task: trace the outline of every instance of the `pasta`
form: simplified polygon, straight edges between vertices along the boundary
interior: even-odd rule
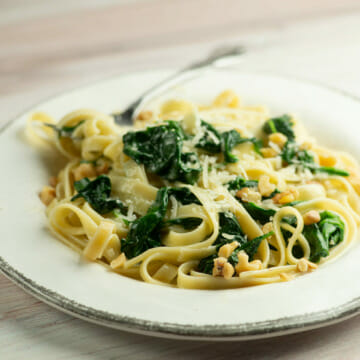
[[[66,166],[41,190],[40,197],[45,206],[50,229],[56,237],[91,261],[97,261],[116,273],[153,284],[192,289],[218,289],[235,288],[286,281],[315,270],[319,266],[334,259],[355,241],[360,220],[360,170],[356,161],[348,154],[328,149],[317,144],[294,116],[286,115],[271,118],[266,107],[244,105],[233,91],[225,90],[209,105],[199,105],[183,100],[170,100],[139,114],[133,128],[115,125],[113,117],[94,110],[83,109],[67,114],[58,122],[45,113],[38,112],[31,115],[27,128],[29,137],[52,144],[68,159]]]

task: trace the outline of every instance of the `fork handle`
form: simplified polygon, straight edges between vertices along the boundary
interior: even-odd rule
[[[188,80],[198,75],[199,71],[215,64],[217,61],[226,57],[241,55],[244,51],[244,47],[232,47],[224,50],[220,49],[211,54],[203,60],[191,64],[182,69],[153,86],[147,90],[135,101],[130,104],[119,116],[121,117],[122,121],[131,122],[140,107],[151,98],[161,93],[166,89],[186,80]],[[115,114],[115,120],[117,115]]]

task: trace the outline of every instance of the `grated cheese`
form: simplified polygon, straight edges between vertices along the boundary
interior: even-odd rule
[[[222,233],[222,236],[227,239],[231,240],[236,236],[232,234]]]
[[[174,219],[175,218],[177,217],[178,209],[178,203],[176,199],[172,194],[169,198],[171,206],[170,214],[170,218]]]
[[[203,167],[202,176],[202,180],[204,188],[208,188],[209,186],[209,173],[208,169],[209,165],[209,158],[206,154],[204,157]]]
[[[274,149],[277,153],[281,153],[281,148],[279,147],[280,146],[271,141],[269,141],[269,144],[268,144],[270,148]]]

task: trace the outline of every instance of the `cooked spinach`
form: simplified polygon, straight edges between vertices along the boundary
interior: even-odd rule
[[[59,138],[65,137],[72,138],[73,133],[75,129],[76,129],[86,121],[84,120],[82,120],[75,125],[73,126],[64,126],[60,127],[60,128],[53,124],[47,123],[43,124],[55,130],[58,135]]]
[[[233,190],[241,190],[241,189],[246,187],[249,188],[257,188],[258,184],[258,181],[256,180],[247,180],[240,176],[237,177],[237,178],[227,183],[227,186],[230,191]]]
[[[327,241],[323,235],[317,223],[312,225],[304,226],[303,233],[310,245],[311,250],[311,254],[309,260],[313,262],[319,262],[322,257],[327,257],[329,254],[329,245]]]
[[[309,260],[315,262],[320,261],[321,257],[325,257],[329,255],[329,249],[339,244],[344,238],[344,231],[345,225],[339,216],[329,211],[322,211],[320,214],[321,219],[319,223],[304,226],[303,234],[310,244],[311,252]],[[245,241],[237,248],[233,252],[227,260],[234,266],[238,263],[237,255],[242,249],[248,254],[250,262],[258,250],[261,241],[275,234],[271,231],[250,241]],[[214,264],[214,260],[218,257],[217,253],[200,260],[198,270],[208,274],[212,274]],[[223,231],[222,225],[219,232],[219,236],[215,243],[217,251],[223,244],[230,243],[236,239],[228,239],[221,236],[221,232],[231,234],[232,230]],[[225,227],[230,225],[230,229],[241,229],[235,217],[225,217],[225,212],[222,219],[225,219]],[[293,255],[299,259],[304,256],[302,248],[298,243],[293,248]],[[295,216],[286,216],[281,221],[296,227],[297,222]],[[286,241],[291,237],[292,233],[282,229],[283,235]]]
[[[297,225],[297,221],[296,216],[290,215],[288,216],[286,216],[281,219],[281,221],[285,223],[295,227]]]
[[[238,258],[237,256],[240,251],[243,250],[247,253],[249,257],[249,261],[253,260],[254,256],[257,252],[260,245],[263,240],[270,236],[274,235],[274,232],[270,232],[255,238],[243,244],[234,250],[230,256],[229,255],[228,262],[230,263],[235,267],[238,263]],[[216,253],[205,258],[201,259],[198,265],[198,270],[201,272],[206,273],[211,275],[213,270],[214,261],[218,256]]]
[[[304,257],[304,252],[300,244],[296,243],[293,247],[292,249],[292,253],[295,258],[300,259],[303,257]]]
[[[125,225],[125,226],[129,227],[130,225],[134,220],[129,220],[126,218],[124,218],[124,215],[120,210],[116,209],[112,211],[111,214],[114,218],[120,218],[123,222]]]
[[[130,222],[131,223],[129,220],[122,218],[122,220],[126,226],[130,226]]]
[[[287,216],[286,216],[281,219],[281,222],[288,224],[294,227],[298,226],[297,225],[297,220],[295,216],[291,215]],[[303,256],[303,251],[300,245],[297,244],[293,246],[293,255],[298,258]],[[288,243],[288,239],[292,236],[292,233],[289,231],[282,228],[281,227],[281,231],[284,238],[286,244]]]
[[[236,240],[241,245],[247,242],[247,237],[243,232],[239,223],[236,217],[233,213],[229,212],[220,212],[219,215],[219,233],[217,238],[214,244],[219,248],[225,244],[230,243]],[[230,235],[231,239],[229,239],[227,235]]]
[[[252,202],[242,202],[242,204],[246,210],[250,215],[253,219],[258,221],[262,224],[264,224],[270,221],[270,218],[274,216],[276,212],[274,209],[265,209],[258,205]]]
[[[186,135],[178,122],[173,121],[170,121],[165,125],[150,127],[143,131],[129,132],[123,136],[124,148],[123,152],[139,164],[144,164],[147,170],[164,178],[171,181],[180,181],[191,184],[196,182],[202,170],[197,154],[191,152],[185,153],[182,152],[183,141],[186,137]]]
[[[318,172],[322,172],[326,173],[330,175],[347,176],[351,175],[345,170],[335,168],[331,167],[319,166],[321,167],[316,167],[315,166],[314,171]]]
[[[241,244],[245,244],[247,242],[247,238],[245,234],[244,234],[238,221],[234,214],[230,212],[220,212],[219,215],[219,233],[217,238],[214,243],[218,252],[220,247],[228,243],[232,243],[233,241],[237,241]],[[201,259],[198,265],[198,270],[203,273],[212,274],[214,263],[214,259],[218,257],[216,253],[205,258]],[[234,261],[237,261],[237,256],[235,260],[228,259],[234,265]],[[228,238],[227,235],[231,235],[231,239]]]
[[[263,240],[275,234],[274,233],[273,231],[267,233],[257,237],[243,244],[234,250],[230,256],[229,255],[228,261],[235,267],[238,263],[238,253],[242,250],[246,252],[249,257],[249,261],[253,260],[255,255],[257,252],[260,245]]]
[[[200,260],[199,265],[198,263],[197,270],[200,272],[205,273],[211,275],[213,270],[214,264],[214,260],[218,257],[217,254],[213,254]]]
[[[330,211],[323,211],[320,215],[321,219],[319,225],[324,236],[328,240],[329,248],[331,248],[337,245],[342,242],[344,237],[345,225],[339,216],[334,213]]]
[[[88,160],[82,159],[80,160],[80,164],[90,164],[94,166],[97,166],[97,162],[99,159],[99,158],[95,160]]]
[[[261,148],[263,147],[263,141],[260,139],[252,138],[251,137],[249,141],[251,141],[253,143],[254,149],[255,152],[262,157],[263,156],[261,152]]]
[[[195,147],[199,148],[205,151],[213,154],[220,153],[221,151],[221,137],[219,132],[210,124],[202,120],[201,121],[201,125],[203,133],[204,134],[199,140]]]
[[[307,167],[315,165],[313,156],[306,150],[302,149],[300,149],[299,145],[293,141],[287,141],[283,148],[281,155],[283,161],[287,164],[291,164],[300,165],[307,168]]]
[[[294,132],[292,128],[294,124],[291,117],[290,116],[285,114],[286,115],[279,116],[281,117],[272,118],[266,121],[263,127],[263,131],[267,134],[275,133],[279,132],[285,135],[286,135],[289,140],[294,140],[295,136]]]
[[[192,204],[193,203],[199,205],[201,205],[200,201],[197,198],[191,191],[189,188],[185,187],[172,187],[169,191],[169,196],[172,195],[174,196],[176,200],[180,202],[184,205]]]
[[[310,256],[310,261],[316,262],[320,261],[321,257],[325,257],[329,255],[329,249],[339,244],[344,239],[344,224],[339,216],[329,211],[322,211],[320,214],[320,222],[310,225],[304,225],[303,234],[309,243],[311,251]],[[287,216],[282,219],[283,222],[295,227],[297,223],[295,216]],[[293,253],[295,257],[299,258],[303,257],[303,251],[300,245],[295,245],[293,248]],[[282,229],[283,236],[286,242],[292,235],[292,233],[286,230]]]
[[[237,177],[237,178],[227,183],[228,190],[240,190],[243,188],[257,188],[258,186],[258,180],[247,180],[240,176]],[[273,198],[276,194],[280,193],[280,192],[277,188],[268,196],[263,196],[264,200]]]
[[[96,211],[101,214],[105,214],[110,212],[116,209],[120,210],[121,212],[125,212],[126,208],[122,202],[118,199],[110,199],[111,191],[111,182],[109,177],[105,175],[99,175],[96,179],[92,181],[87,178],[84,178],[78,181],[74,182],[74,186],[78,194],[72,197],[71,202],[81,197],[85,199],[93,208]]]
[[[343,222],[339,216],[334,213],[330,211],[324,211],[320,213],[320,220],[318,223],[304,226],[303,232],[310,245],[311,251],[310,261],[316,262],[320,261],[321,257],[325,257],[329,255],[329,249],[337,245],[344,240],[344,232],[345,226]]]
[[[250,262],[252,260],[257,251],[261,241],[274,234],[272,232],[255,238],[252,240],[248,241],[246,236],[243,232],[239,223],[235,215],[230,212],[219,213],[219,234],[214,243],[216,246],[217,251],[224,245],[236,241],[239,243],[239,247],[235,249],[228,260],[234,267],[238,262],[237,253],[243,249],[248,254]],[[198,266],[198,270],[205,273],[212,274],[213,264],[214,259],[218,257],[216,253],[201,260]]]
[[[238,253],[242,250],[246,252],[249,257],[249,261],[253,260],[255,255],[257,252],[260,245],[263,240],[275,234],[274,233],[273,231],[267,233],[257,237],[243,244],[234,250],[230,256],[229,255],[228,261],[235,267],[238,263]]]
[[[277,194],[281,193],[281,191],[280,190],[276,188],[269,196],[262,196],[263,201],[264,200],[271,199]]]
[[[148,249],[161,246],[160,231],[160,227],[168,206],[168,192],[169,190],[166,186],[158,190],[155,201],[154,202],[143,217],[139,218],[131,223],[129,232],[126,238],[121,240],[121,249],[125,254],[128,259],[135,257],[139,255]]]
[[[282,207],[287,206],[295,206],[305,201],[306,200],[296,200],[291,202],[290,202],[283,205],[282,206]]]
[[[158,190],[155,200],[144,216],[137,219],[130,224],[130,229],[126,238],[121,240],[121,249],[125,254],[128,259],[135,257],[147,250],[151,248],[161,246],[161,229],[170,224],[176,224],[181,225],[186,229],[190,229],[200,224],[202,220],[197,218],[174,219],[164,222],[163,220],[168,206],[169,198],[173,194],[179,201],[183,201],[186,203],[191,203],[199,200],[190,192],[189,188],[177,188],[163,187]]]
[[[292,254],[297,258],[301,258],[304,256],[304,252],[301,246],[298,242],[296,242],[292,249]],[[295,216],[291,215],[282,218],[282,222],[290,225],[294,227],[298,226],[297,225],[297,220]],[[286,230],[282,228],[281,229],[283,236],[286,243],[287,244],[289,239],[292,235],[292,232]],[[303,233],[305,232],[304,231],[306,227],[304,227]]]
[[[225,163],[234,163],[238,161],[238,160],[231,152],[234,147],[242,143],[249,142],[254,143],[254,148],[256,152],[260,153],[260,148],[262,143],[258,140],[254,138],[242,138],[240,134],[236,130],[232,130],[221,133],[216,130],[212,125],[202,120],[201,125],[204,134],[199,140],[195,147],[199,148],[203,150],[212,154],[223,153]]]
[[[197,181],[202,170],[197,154],[193,152],[184,153],[180,153],[180,150],[178,151],[179,156],[175,158],[171,165],[168,169],[168,172],[161,176],[171,181],[179,181],[190,184],[194,184]]]
[[[166,226],[173,225],[177,225],[181,226],[186,230],[192,230],[197,227],[202,223],[202,219],[201,218],[193,217],[190,217],[186,218],[178,218],[172,219],[165,221],[163,225]]]
[[[271,231],[267,233],[257,237],[250,241],[249,241],[241,246],[239,247],[239,251],[242,250],[243,250],[248,254],[250,262],[251,261],[252,261],[254,257],[254,256],[257,252],[260,245],[263,240],[275,234],[273,233],[275,232]]]
[[[302,168],[306,168],[315,173],[318,172],[324,172],[330,175],[349,176],[348,172],[344,170],[330,167],[321,166],[315,163],[314,158],[307,150],[301,149],[298,144],[293,141],[287,141],[282,151],[281,156],[284,163],[288,165],[292,164],[298,166]]]
[[[242,138],[240,134],[235,130],[231,130],[221,134],[221,149],[224,155],[224,161],[227,163],[236,163],[239,159],[234,155],[231,152],[234,147],[238,145],[246,142],[250,142],[253,143],[256,151],[259,152],[259,148],[260,144],[255,138]]]

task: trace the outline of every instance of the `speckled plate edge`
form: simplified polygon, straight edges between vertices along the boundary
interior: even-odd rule
[[[57,309],[81,319],[100,325],[116,329],[147,335],[169,338],[193,340],[214,340],[218,341],[231,340],[249,340],[284,335],[318,328],[334,324],[352,317],[360,313],[360,297],[355,298],[341,305],[324,311],[307,313],[299,316],[285,317],[269,321],[245,323],[230,325],[211,325],[201,326],[189,324],[177,324],[173,323],[149,321],[132,317],[115,315],[108,312],[98,310],[76,302],[60,294],[38,284],[15,269],[0,256],[0,270],[6,277],[31,295]],[[281,78],[292,79],[304,83],[324,88],[360,103],[360,98],[350,93],[315,81],[300,79],[293,76],[284,76],[267,72],[263,73]],[[18,119],[21,114],[3,125],[0,129],[0,135]],[[55,98],[63,94],[89,86],[91,84],[64,92],[50,98]],[[36,104],[29,108],[35,108]],[[22,114],[28,111],[24,110]],[[44,99],[41,103],[48,99]]]

